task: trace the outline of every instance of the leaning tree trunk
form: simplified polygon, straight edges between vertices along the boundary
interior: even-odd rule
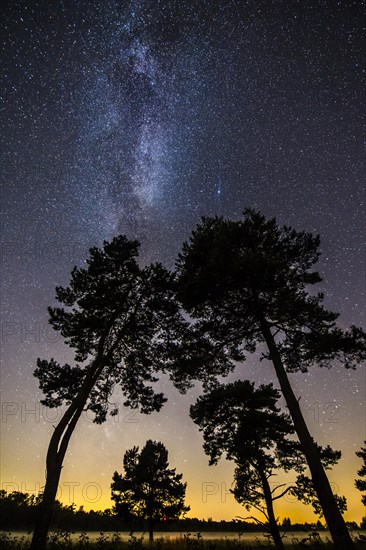
[[[47,478],[41,504],[37,512],[38,516],[30,547],[33,550],[43,550],[46,546],[48,530],[52,519],[53,511],[61,470],[61,466],[55,459],[53,466],[47,467]]]
[[[96,382],[104,366],[101,360],[95,360],[91,365],[78,393],[64,414],[56,427],[49,444],[46,461],[46,481],[41,504],[40,505],[32,539],[30,546],[30,550],[43,550],[46,548],[48,532],[52,518],[59,481],[64,457],[72,434],[83,410],[91,390]]]
[[[322,465],[318,451],[305,422],[298,401],[295,396],[291,386],[279,352],[268,323],[263,317],[261,320],[261,329],[270,353],[270,358],[274,366],[280,385],[283,395],[285,399],[311,473],[313,483],[328,527],[336,547],[343,550],[350,550],[355,548],[341,513],[338,507],[332,491],[326,474]]]
[[[272,495],[269,483],[264,471],[261,468],[258,472],[260,476],[264,495],[265,499],[270,531],[273,540],[276,548],[280,550],[285,550],[285,548],[274,513]]]

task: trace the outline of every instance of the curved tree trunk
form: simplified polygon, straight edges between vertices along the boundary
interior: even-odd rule
[[[298,401],[295,396],[291,386],[279,352],[268,323],[262,316],[261,323],[262,332],[270,353],[270,358],[274,366],[280,385],[283,395],[285,399],[310,470],[314,486],[328,527],[336,547],[343,550],[351,550],[355,548],[341,513],[338,507],[328,480],[320,459],[319,454],[305,422]]]
[[[280,550],[285,550],[285,548],[274,513],[272,495],[268,480],[263,470],[259,468],[258,472],[260,476],[267,509],[268,518],[271,535],[274,542],[276,548]]]
[[[38,512],[38,516],[30,547],[31,550],[41,550],[46,547],[47,537],[49,526],[52,519],[53,511],[61,471],[61,467],[56,460],[53,468],[47,469],[47,479],[41,503]]]
[[[46,482],[30,547],[30,550],[42,550],[46,549],[48,531],[52,518],[61,471],[64,458],[71,436],[82,413],[90,392],[104,367],[102,361],[95,360],[90,367],[77,395],[63,415],[60,421],[56,427],[49,444],[46,461]]]

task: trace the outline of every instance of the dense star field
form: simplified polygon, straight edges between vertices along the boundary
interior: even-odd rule
[[[71,268],[84,262],[88,248],[121,233],[141,240],[141,263],[159,260],[171,269],[182,243],[203,215],[218,214],[237,219],[248,206],[295,228],[320,233],[322,239],[320,267],[328,307],[341,313],[341,326],[364,325],[365,250],[363,137],[365,105],[362,2],[355,0],[313,2],[272,0],[205,0],[65,1],[7,0],[3,8],[2,149],[1,243],[2,291],[1,315],[2,347],[2,402],[1,489],[35,492],[44,484],[44,453],[58,413],[40,406],[41,393],[32,375],[37,357],[72,361],[72,353],[47,325],[47,306],[54,305],[54,286],[68,283]],[[202,449],[202,438],[187,413],[199,392],[199,386],[182,398],[164,376],[159,383],[169,400],[161,412],[146,416],[123,409],[123,398],[117,393],[114,400],[121,404],[119,416],[99,427],[86,416],[79,424],[63,468],[60,499],[99,510],[110,506],[110,485],[113,472],[120,469],[125,450],[154,438],[167,446],[172,467],[183,473],[192,517],[230,519],[246,512],[228,493],[232,480],[233,465],[223,460],[211,469]],[[343,459],[330,475],[336,489],[348,498],[347,520],[361,521],[363,510],[354,482],[361,461],[353,454],[363,445],[365,418],[364,370],[347,371],[335,365],[330,372],[317,369],[290,377],[313,436],[321,443],[343,451]],[[273,370],[253,357],[235,371],[230,380],[245,377],[260,384],[274,381]],[[288,499],[278,505],[278,515],[304,521],[313,520],[312,510]]]

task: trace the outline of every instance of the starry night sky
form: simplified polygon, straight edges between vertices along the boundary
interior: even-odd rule
[[[34,491],[44,483],[44,453],[58,413],[39,406],[40,393],[32,374],[37,356],[65,362],[73,356],[47,324],[47,306],[54,304],[54,286],[68,283],[71,268],[84,262],[88,248],[122,232],[141,241],[141,262],[161,261],[171,269],[180,247],[202,215],[220,214],[237,219],[245,207],[254,207],[286,224],[321,234],[323,255],[319,266],[329,307],[341,313],[341,326],[364,325],[365,285],[364,101],[363,1],[209,0],[91,0],[9,0],[3,3],[2,130],[1,260],[2,400],[1,488]],[[198,387],[182,398],[164,377],[160,383],[170,400],[161,413],[148,417],[124,411],[101,427],[83,418],[72,441],[61,479],[62,501],[70,503],[72,483],[77,504],[96,509],[110,506],[109,487],[114,470],[121,471],[123,451],[150,438],[163,441],[169,449],[171,465],[184,474],[191,516],[228,520],[244,511],[225,491],[231,485],[233,466],[223,460],[210,469],[202,449],[202,438],[188,416],[188,407],[199,393]],[[313,436],[320,442],[343,450],[343,460],[330,476],[337,490],[350,499],[346,519],[360,521],[363,512],[359,494],[352,485],[361,461],[354,456],[365,437],[365,371],[346,371],[336,365],[330,372],[317,369],[291,378]],[[229,378],[245,377],[264,384],[275,379],[270,365],[259,364],[255,356]],[[288,500],[278,504],[278,514],[302,520],[312,519],[311,510]],[[208,482],[217,492],[204,498]],[[124,402],[117,391],[115,401]]]

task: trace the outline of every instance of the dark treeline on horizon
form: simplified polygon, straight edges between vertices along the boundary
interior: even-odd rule
[[[109,508],[103,511],[85,511],[82,506],[77,510],[75,504],[65,505],[57,501],[51,529],[78,531],[146,531],[146,521],[137,519],[127,522],[117,518]],[[8,492],[0,490],[0,531],[31,531],[33,528],[39,502],[39,497],[32,494],[17,492]],[[257,532],[261,530],[256,523],[233,519],[232,521],[215,521],[211,519],[186,518],[177,520],[170,520],[159,522],[156,526],[156,531],[173,531],[196,532],[206,531],[243,532]],[[290,518],[285,518],[281,526],[287,530],[300,531],[315,528],[319,530],[326,529],[321,522],[300,524],[291,522]],[[366,522],[364,517],[360,525],[355,522],[347,522],[350,529],[366,529]]]

